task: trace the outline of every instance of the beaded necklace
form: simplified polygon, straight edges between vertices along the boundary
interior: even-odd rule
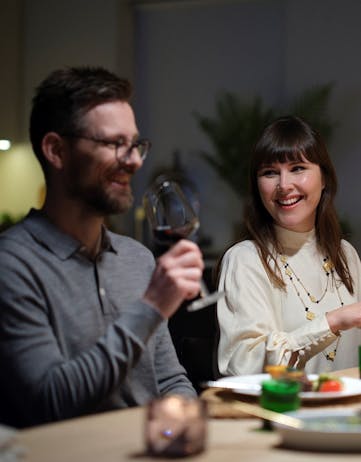
[[[309,304],[305,302],[297,286],[297,282],[300,285],[311,303],[317,304],[321,302],[325,296],[328,290],[330,275],[334,282],[334,266],[327,255],[323,260],[322,267],[326,276],[326,284],[322,294],[318,299],[313,295],[311,294],[289,263],[288,258],[284,255],[280,255],[280,259],[284,267],[285,273],[288,277],[296,293],[304,308],[306,319],[312,321],[316,316],[315,312],[311,310]],[[341,336],[339,333],[336,343],[335,348],[327,353],[328,352],[322,352],[328,361],[334,361],[340,341]],[[335,284],[337,295],[341,306],[345,305],[340,294],[338,285]]]

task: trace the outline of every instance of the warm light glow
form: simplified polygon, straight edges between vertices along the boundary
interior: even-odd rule
[[[0,139],[0,150],[2,151],[6,151],[10,149],[11,145],[11,144],[10,140],[4,139]]]
[[[0,214],[7,213],[16,218],[25,215],[31,207],[40,208],[43,201],[44,191],[44,177],[38,161],[33,152],[29,143],[12,143],[10,151],[0,151]]]

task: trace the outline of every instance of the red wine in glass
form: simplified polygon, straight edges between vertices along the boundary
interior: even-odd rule
[[[153,233],[155,241],[164,246],[170,246],[182,239],[190,237],[199,227],[197,219],[195,222],[190,222],[184,225],[177,228],[173,228],[168,225],[162,225],[158,226],[153,229]]]

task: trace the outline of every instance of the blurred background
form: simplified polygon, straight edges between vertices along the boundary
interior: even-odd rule
[[[0,141],[0,189],[0,226],[4,227],[20,218],[33,206],[40,206],[45,193],[42,174],[29,145],[27,132],[30,104],[35,86],[53,69],[68,65],[101,65],[133,81],[135,88],[134,106],[141,135],[152,140],[152,150],[142,170],[135,176],[134,187],[136,200],[134,208],[125,217],[112,217],[110,224],[117,231],[147,242],[148,238],[141,207],[141,196],[154,175],[166,171],[179,171],[200,209],[202,246],[211,259],[215,257],[236,238],[241,220],[244,186],[241,171],[245,167],[251,143],[263,123],[275,115],[296,111],[308,115],[324,132],[339,178],[337,208],[349,240],[361,251],[360,175],[361,163],[361,64],[358,54],[361,37],[361,2],[357,0],[211,0],[138,0],[0,0],[0,139],[12,141],[9,149]]]

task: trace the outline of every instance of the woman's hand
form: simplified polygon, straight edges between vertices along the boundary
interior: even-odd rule
[[[326,315],[330,328],[333,333],[337,335],[341,331],[350,329],[354,327],[361,328],[361,301],[356,303],[340,307],[327,313]]]

